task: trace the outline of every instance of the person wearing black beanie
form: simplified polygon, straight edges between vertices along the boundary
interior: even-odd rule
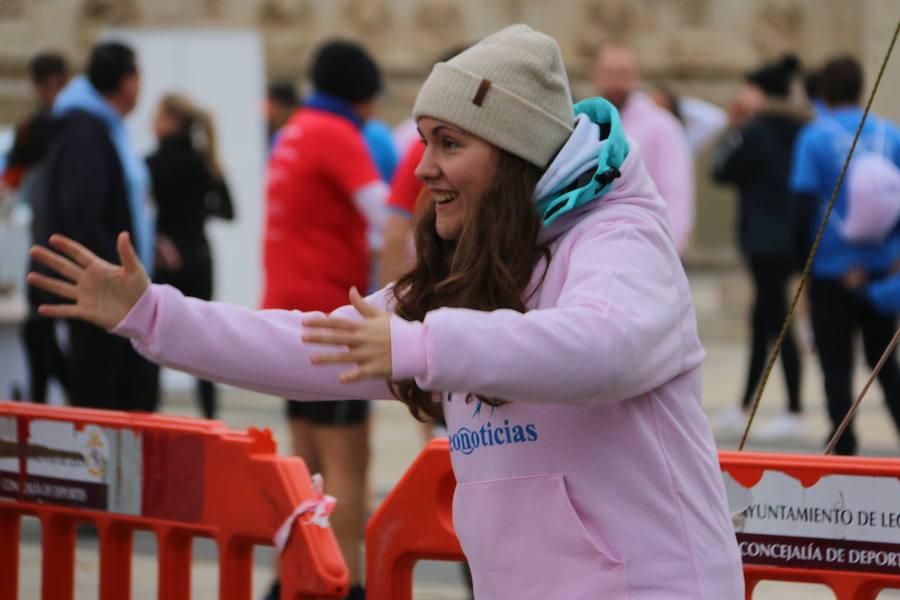
[[[264,246],[265,284],[263,308],[329,312],[346,303],[348,288],[368,289],[372,254],[380,249],[380,232],[386,217],[384,202],[388,191],[364,139],[364,126],[373,116],[377,96],[382,88],[381,72],[373,59],[359,44],[338,40],[325,42],[314,52],[308,73],[312,88],[273,141],[268,173],[266,234]],[[288,399],[286,406],[294,453],[304,459],[310,473],[322,473],[326,491],[341,500],[329,519],[348,568],[350,589],[346,600],[364,600],[360,550],[364,525],[369,455],[368,400],[352,399],[299,402]],[[277,599],[279,590],[275,584],[266,598]]]
[[[787,283],[798,265],[798,252],[806,239],[796,222],[797,202],[789,189],[789,173],[794,142],[806,119],[789,101],[793,78],[800,65],[796,57],[789,55],[746,74],[744,85],[731,111],[732,127],[717,147],[714,157],[713,177],[717,182],[734,184],[739,194],[738,234],[740,249],[754,284],[755,296],[750,322],[750,355],[745,386],[739,406],[725,412],[716,419],[720,434],[741,434],[746,424],[747,414],[762,373],[767,355],[780,330],[787,311]],[[802,416],[800,399],[801,371],[800,354],[792,332],[785,339],[781,356],[787,390],[787,410],[756,431],[757,439],[768,440],[803,437],[808,427]]]
[[[319,48],[314,57],[310,71],[313,86],[316,91],[331,95],[353,104],[371,100],[382,90],[381,74],[377,65],[370,55],[360,46],[352,42],[336,40],[326,43]]]
[[[800,68],[800,63],[795,55],[786,55],[778,61],[764,65],[746,75],[746,81],[756,86],[768,96],[786,98],[790,95],[791,83],[794,76]]]

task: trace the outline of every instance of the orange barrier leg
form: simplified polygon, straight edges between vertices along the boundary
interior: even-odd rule
[[[130,597],[131,580],[132,532],[129,527],[107,520],[102,520],[97,525],[100,542],[100,581],[99,600],[117,600]]]
[[[884,588],[880,585],[876,584],[874,586],[871,582],[859,581],[842,581],[833,583],[831,587],[835,594],[837,600],[876,600],[879,593]]]
[[[0,505],[0,598],[18,598],[18,557],[20,541],[20,518],[18,514],[2,510]]]
[[[182,532],[167,528],[160,528],[157,532],[159,571],[158,600],[190,600],[190,568],[192,556],[192,538]]]
[[[375,600],[411,600],[413,572],[416,560],[423,559],[462,561],[464,556],[452,526],[451,507],[456,481],[451,469],[447,439],[430,441],[369,521],[366,532],[366,554],[367,596]]]
[[[252,597],[252,544],[242,540],[232,539],[218,545],[219,551],[219,600],[244,600]]]
[[[75,521],[65,515],[58,514],[41,517],[42,539],[42,558],[41,591],[43,600],[72,600],[74,594]]]

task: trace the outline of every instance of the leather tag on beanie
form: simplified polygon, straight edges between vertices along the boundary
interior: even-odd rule
[[[485,97],[492,83],[490,79],[482,79],[478,89],[472,101],[476,106],[482,106]]]

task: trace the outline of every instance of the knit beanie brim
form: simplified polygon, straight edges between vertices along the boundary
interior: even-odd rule
[[[436,64],[419,93],[413,111],[414,119],[426,116],[448,122],[542,168],[547,166],[571,134],[574,122],[571,96],[561,54],[555,40],[524,25],[513,25],[488,37],[446,62]]]

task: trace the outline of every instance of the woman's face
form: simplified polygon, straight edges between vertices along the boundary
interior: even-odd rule
[[[161,106],[157,108],[153,121],[153,129],[157,139],[160,139],[177,132],[179,127],[178,122],[166,113],[166,112]]]
[[[431,196],[430,201],[435,203],[437,233],[442,239],[453,240],[458,239],[463,227],[465,215],[481,200],[492,185],[499,157],[499,150],[489,143],[447,122],[428,117],[421,117],[417,123],[419,132],[426,147],[423,157],[415,171],[416,177],[424,182]]]

